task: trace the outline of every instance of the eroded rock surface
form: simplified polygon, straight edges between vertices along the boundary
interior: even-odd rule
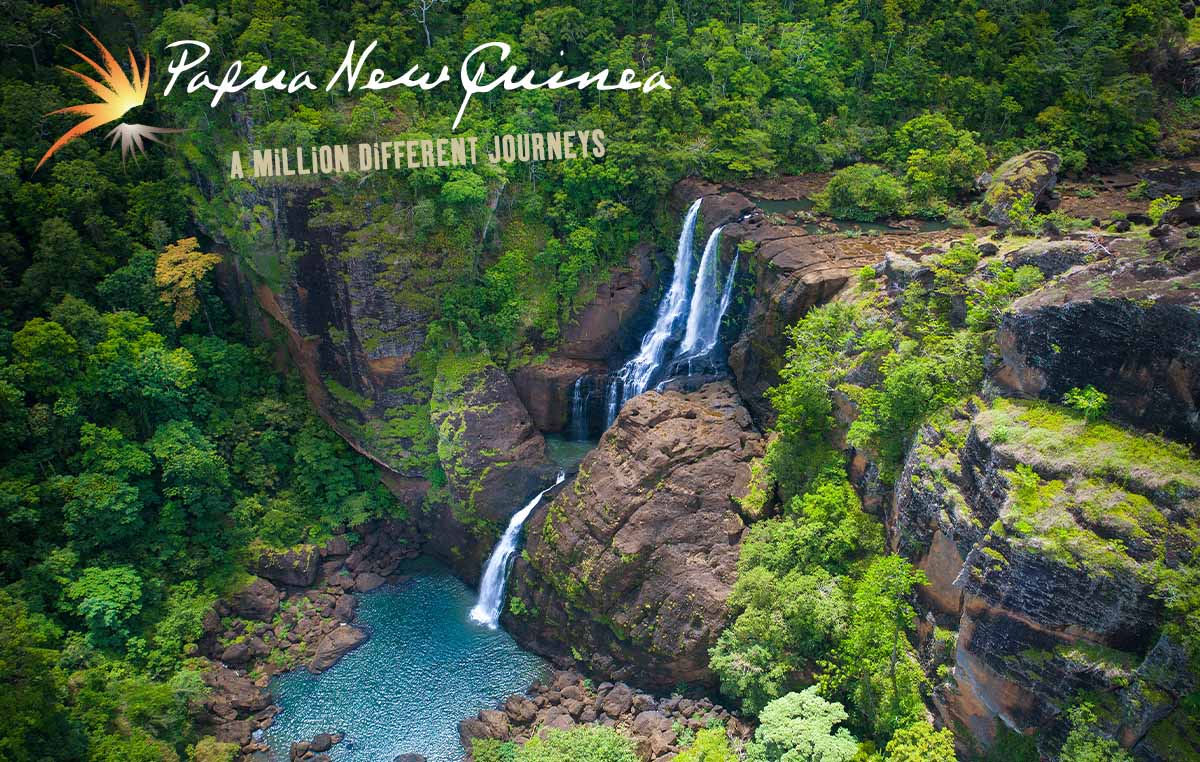
[[[1003,363],[994,376],[1004,387],[1021,394],[1059,401],[1068,390],[1092,385],[1108,395],[1113,414],[1146,430],[1155,431],[1192,444],[1200,444],[1200,251],[1191,249],[1139,255],[1137,242],[1117,241],[1106,245],[1114,254],[1068,272],[1038,290],[1017,300],[1002,321],[997,338]]]
[[[629,680],[635,675],[645,686],[712,682],[707,653],[724,623],[744,526],[736,501],[748,488],[751,460],[763,453],[763,441],[730,383],[718,381],[692,393],[649,392],[629,401],[596,449],[583,460],[577,477],[551,502],[535,511],[527,523],[527,560],[517,561],[510,579],[510,596],[521,599],[523,615],[506,614],[506,625],[537,650],[558,654],[567,643],[598,673]]]
[[[933,699],[947,726],[961,723],[986,744],[994,735],[997,720],[1021,732],[1036,732],[1046,751],[1056,751],[1067,729],[1061,712],[1083,692],[1104,696],[1104,704],[1120,707],[1103,717],[1105,726],[1128,746],[1141,742],[1152,724],[1166,718],[1196,685],[1176,647],[1167,640],[1143,654],[1144,643],[1154,643],[1162,620],[1161,600],[1154,593],[1155,563],[1174,564],[1193,552],[1200,507],[1200,469],[1179,446],[1145,439],[1110,424],[1092,424],[1046,403],[999,400],[990,405],[974,403],[947,422],[924,426],[897,482],[892,529],[892,545],[926,572],[930,584],[919,591],[928,639],[934,625],[954,633],[952,653],[931,657],[930,670],[943,660],[952,667],[951,677],[936,688]],[[1165,661],[1175,664],[1168,675],[1154,666]]]

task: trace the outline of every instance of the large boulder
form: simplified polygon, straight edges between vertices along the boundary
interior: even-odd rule
[[[1155,668],[1146,652],[1163,623],[1162,603],[1152,584],[1161,558],[1187,557],[1195,552],[1194,528],[1200,503],[1200,463],[1162,440],[1148,439],[1110,424],[1088,422],[1064,409],[1041,402],[1003,400],[971,403],[943,423],[922,428],[897,481],[891,522],[893,547],[924,571],[930,583],[917,591],[925,618],[952,634],[950,650],[926,628],[922,653],[931,659],[949,662],[950,677],[934,688],[934,703],[947,727],[962,726],[987,745],[999,723],[1036,736],[1046,751],[1057,750],[1068,727],[1063,711],[1081,692],[1105,697],[1104,702],[1123,707],[1106,720],[1108,730],[1132,747],[1195,686],[1195,679]]]
[[[307,666],[309,672],[315,674],[322,672],[331,667],[343,656],[367,639],[367,634],[356,626],[344,625],[331,630],[319,643],[312,658]]]
[[[994,375],[995,380],[1015,393],[1059,401],[1069,389],[1091,385],[1108,394],[1113,415],[1141,427],[1193,444],[1200,444],[1200,252],[1184,250],[1170,257],[1136,255],[1141,244],[1130,241],[1109,242],[1108,248],[1121,254],[1128,247],[1131,255],[1103,259],[1071,271],[1016,301],[1003,319],[997,335],[1002,361]]]
[[[281,593],[271,582],[261,578],[256,578],[251,582],[232,596],[230,602],[231,611],[237,616],[258,621],[269,622],[280,608]]]
[[[628,402],[597,448],[582,461],[578,476],[554,500],[536,510],[528,521],[526,559],[516,561],[510,591],[538,616],[505,616],[508,627],[536,649],[551,654],[572,651],[586,657],[594,671],[651,685],[712,682],[707,653],[725,621],[744,525],[736,500],[748,490],[751,461],[763,453],[763,442],[729,382],[716,382],[691,393],[650,391]]]
[[[980,215],[985,219],[1002,227],[1012,224],[1010,213],[1014,202],[1026,194],[1031,197],[1035,205],[1044,203],[1057,182],[1057,175],[1062,159],[1052,151],[1037,150],[1017,155],[1002,163],[991,176],[987,190],[980,204]]]
[[[315,581],[320,563],[320,555],[316,546],[304,544],[283,551],[266,548],[261,550],[255,562],[255,570],[258,575],[279,584],[303,587],[310,587]]]

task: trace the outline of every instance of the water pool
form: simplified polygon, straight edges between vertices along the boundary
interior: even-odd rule
[[[291,743],[312,738],[317,732],[344,732],[347,738],[329,752],[339,762],[389,762],[400,753],[421,753],[431,762],[458,762],[464,758],[457,731],[458,721],[495,706],[510,693],[521,692],[546,673],[541,659],[520,649],[508,633],[474,624],[467,619],[476,596],[444,567],[424,560],[404,570],[414,577],[402,585],[385,587],[361,597],[357,623],[370,632],[370,639],[320,676],[301,670],[277,677],[271,685],[281,712],[264,735],[276,760],[286,760]]]

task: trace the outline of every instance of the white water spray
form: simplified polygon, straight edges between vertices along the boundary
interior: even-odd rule
[[[713,230],[708,239],[700,262],[688,312],[686,332],[676,355],[681,357],[695,354],[697,348],[703,348],[704,335],[708,332],[715,300],[713,292],[716,286],[719,257],[718,252],[722,226]]]
[[[469,615],[472,621],[493,629],[497,628],[511,558],[516,549],[522,525],[537,506],[546,493],[565,480],[565,471],[559,471],[554,485],[540,492],[512,517],[504,533],[486,562],[483,577],[481,581],[479,598]]]
[[[611,425],[624,402],[645,391],[662,364],[667,343],[674,335],[677,323],[686,314],[691,268],[694,230],[702,199],[698,199],[688,208],[678,242],[671,285],[659,305],[654,325],[643,337],[639,352],[616,373],[608,389],[606,425]]]

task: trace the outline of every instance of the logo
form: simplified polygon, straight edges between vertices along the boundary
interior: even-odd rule
[[[95,44],[104,63],[103,67],[84,54],[72,48],[67,48],[97,72],[100,81],[82,73],[63,67],[58,67],[79,79],[99,98],[100,102],[75,105],[54,111],[49,114],[77,114],[89,117],[63,134],[50,148],[40,160],[35,171],[63,146],[91,131],[121,118],[131,110],[144,104],[149,85],[150,58],[144,55],[144,65],[140,72],[133,50],[128,49],[131,79],[110,52],[86,27],[85,32]],[[115,146],[119,139],[123,160],[132,153],[136,157],[137,152],[145,153],[145,140],[162,143],[157,135],[184,132],[179,129],[168,129],[139,124],[120,123],[105,136],[111,139],[110,146]]]

